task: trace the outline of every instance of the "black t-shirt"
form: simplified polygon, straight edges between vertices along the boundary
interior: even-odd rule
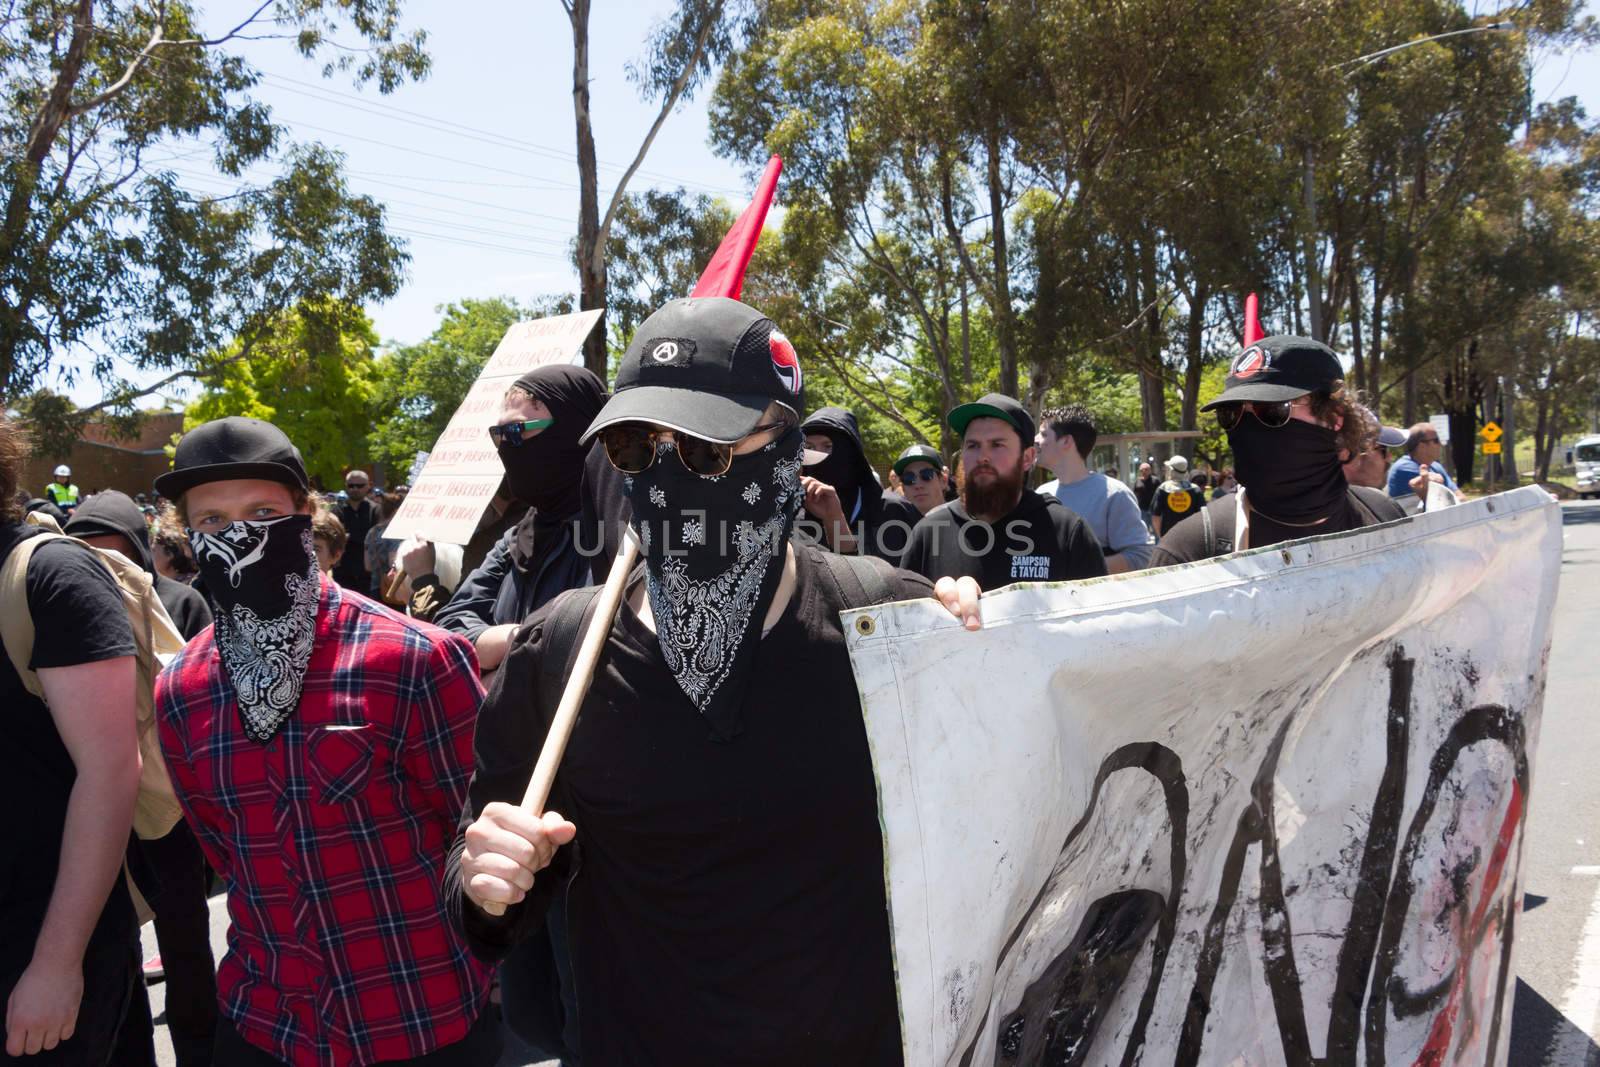
[[[204,596],[197,590],[181,582],[157,574],[154,578],[154,590],[184,641],[191,640],[213,623],[213,614]]]
[[[1154,493],[1151,506],[1152,518],[1160,518],[1162,531],[1171,529],[1173,525],[1197,513],[1206,502],[1203,490],[1188,481],[1169,481],[1161,484]]]
[[[1145,478],[1140,479],[1135,483],[1134,491],[1139,504],[1142,511],[1150,512],[1154,496],[1161,483],[1152,475]]]
[[[346,548],[339,562],[334,568],[334,577],[342,585],[363,595],[370,594],[370,577],[365,566],[364,544],[367,533],[378,521],[377,505],[368,497],[357,504],[347,501],[338,505],[336,512],[347,534]]]
[[[495,922],[464,901],[459,888],[460,841],[445,875],[449,907],[477,953],[495,959],[539,925],[549,898],[571,879],[567,899],[584,1062],[592,1067],[693,1063],[809,1067],[821,1064],[900,1064],[900,1042],[875,784],[862,715],[839,617],[843,602],[815,547],[796,546],[798,581],[793,600],[763,639],[742,710],[743,733],[720,744],[664,666],[657,641],[628,606],[622,607],[566,751],[548,807],[576,823],[576,846],[562,848],[528,900]],[[519,630],[479,716],[477,760],[464,826],[492,800],[519,802],[554,711],[538,699],[546,613],[541,611]],[[928,582],[899,571],[898,591],[907,600],[930,595]]]
[[[994,524],[973,520],[960,500],[932,509],[916,527],[902,564],[932,581],[944,576],[977,578],[981,589],[988,590],[1023,581],[1058,581],[1100,576],[1107,573],[1102,549],[1088,524],[1054,497],[1026,490],[1015,509]]]
[[[0,983],[0,991],[8,990],[28,962],[52,892],[59,864],[67,805],[77,772],[46,705],[27,691],[7,655],[0,655],[0,704],[5,720],[5,746],[0,761],[0,841]],[[121,594],[106,568],[80,545],[60,540],[36,547],[26,574],[27,607],[36,629],[30,669],[61,668],[134,654],[135,647]],[[132,930],[132,911],[119,880],[94,936],[98,938],[120,936]],[[0,560],[25,536],[18,526],[0,527]],[[5,604],[3,611],[23,610],[21,605]]]
[[[1272,521],[1254,510],[1249,521],[1250,549],[1302,538],[1342,532],[1405,517],[1402,509],[1382,491],[1365,487],[1350,487],[1344,505],[1325,522],[1313,527],[1290,527]],[[1237,496],[1231,493],[1205,505],[1212,519],[1212,545],[1207,545],[1204,520],[1197,510],[1192,517],[1169,527],[1152,554],[1151,567],[1169,566],[1228,554],[1236,550]]]

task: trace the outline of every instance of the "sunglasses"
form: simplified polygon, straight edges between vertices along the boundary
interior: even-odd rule
[[[1263,425],[1269,428],[1281,428],[1291,420],[1293,408],[1302,402],[1297,400],[1274,402],[1250,401],[1227,404],[1216,408],[1214,412],[1219,426],[1225,431],[1235,429],[1242,420],[1244,414],[1247,410]]]
[[[537,431],[547,428],[555,423],[553,418],[540,419],[512,422],[501,425],[490,426],[487,431],[497,448],[506,445],[519,446]]]
[[[725,474],[731,468],[734,445],[709,441],[687,434],[665,429],[653,429],[643,425],[625,423],[608,427],[599,433],[608,459],[619,472],[628,475],[636,475],[649,468],[659,454],[658,443],[664,435],[672,434],[679,459],[690,472],[703,477],[715,477]],[[784,426],[780,421],[754,427],[746,437]]]
[[[920,470],[903,472],[900,476],[904,484],[911,484],[919,482],[934,482],[941,472],[929,466]]]
[[[355,489],[364,489],[368,488],[368,483],[363,482],[359,483],[346,483],[346,490]]]

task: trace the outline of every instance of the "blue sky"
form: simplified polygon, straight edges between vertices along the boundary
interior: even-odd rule
[[[437,305],[467,297],[527,297],[577,288],[568,252],[575,231],[578,199],[571,90],[572,35],[557,0],[515,4],[504,0],[413,0],[405,6],[407,25],[426,29],[434,69],[428,78],[384,96],[371,87],[357,89],[343,76],[322,79],[319,64],[302,59],[288,41],[244,41],[238,48],[265,76],[256,93],[297,141],[319,141],[345,153],[351,186],[387,204],[393,230],[409,238],[412,260],[407,285],[394,299],[368,309],[385,341],[413,342],[428,336],[437,321]],[[626,63],[640,54],[650,26],[672,9],[671,0],[596,0],[591,19],[591,87],[603,204],[656,114],[624,76]],[[706,88],[669,118],[629,190],[682,185],[744,206],[754,177],[709,151]],[[1535,57],[1534,85],[1538,100],[1575,93],[1593,113],[1600,113],[1600,66],[1594,55],[1550,54]],[[170,164],[198,191],[226,191],[239,183],[211,173],[204,144],[175,147]],[[239,22],[257,4],[229,0],[205,7],[202,25],[212,32]],[[100,399],[96,385],[83,380],[71,393],[81,404]],[[247,178],[259,182],[272,174],[262,167]]]

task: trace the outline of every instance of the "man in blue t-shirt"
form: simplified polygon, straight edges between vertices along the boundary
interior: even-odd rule
[[[1412,494],[1426,498],[1426,487],[1423,471],[1427,470],[1426,480],[1437,481],[1453,491],[1458,488],[1445,468],[1438,462],[1444,450],[1436,428],[1430,422],[1421,422],[1410,428],[1405,446],[1405,453],[1392,464],[1388,472],[1387,491],[1392,498]]]
[[[1156,543],[1143,520],[1140,504],[1132,489],[1116,478],[1089,470],[1087,460],[1097,441],[1097,428],[1092,414],[1080,404],[1044,411],[1035,441],[1038,452],[1037,463],[1055,473],[1058,477],[1038,487],[1038,493],[1055,497],[1089,524],[1103,550],[1108,574],[1145,568]]]

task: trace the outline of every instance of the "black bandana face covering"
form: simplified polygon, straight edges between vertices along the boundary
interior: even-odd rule
[[[251,740],[267,743],[298,705],[312,647],[320,592],[310,515],[292,515],[264,521],[236,521],[214,534],[190,531],[190,540],[200,571],[218,606],[214,630],[222,661],[236,692],[242,727]]]
[[[727,473],[709,479],[687,471],[671,442],[660,442],[656,459],[644,472],[624,479],[646,565],[646,585],[663,659],[683,692],[709,722],[713,740],[728,741],[741,731],[738,713],[756,655],[762,623],[781,579],[786,547],[803,499],[799,481],[803,438],[795,428],[756,452],[735,456]]]
[[[1268,518],[1294,522],[1310,521],[1331,515],[1347,497],[1348,487],[1340,462],[1337,437],[1333,430],[1293,418],[1279,429],[1264,426],[1248,414],[1227,436],[1233,451],[1236,480],[1248,490],[1248,500]]]

